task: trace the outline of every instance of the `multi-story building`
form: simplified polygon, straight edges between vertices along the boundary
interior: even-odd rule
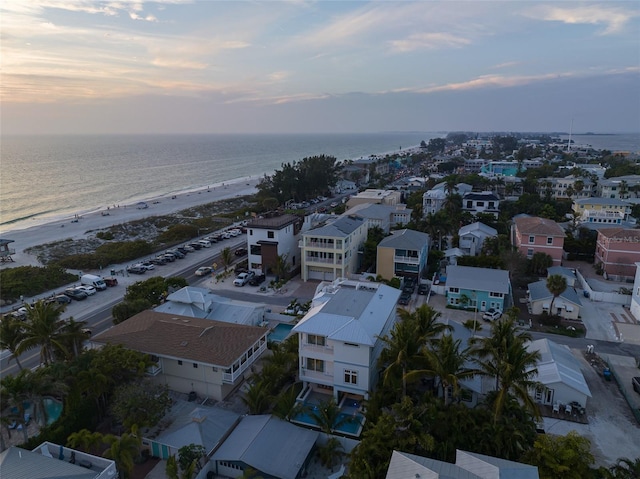
[[[526,216],[521,216],[514,219],[511,232],[512,236],[512,244],[524,255],[530,260],[536,252],[544,253],[550,256],[553,260],[553,266],[561,266],[562,260],[565,232],[555,221],[545,218]]]
[[[636,229],[614,228],[600,228],[598,232],[596,243],[595,259],[595,263],[602,267],[605,278],[619,281],[630,280],[634,278],[636,273],[636,262],[640,262],[640,230]]]
[[[347,209],[360,204],[366,203],[371,204],[376,204],[395,205],[401,203],[401,192],[397,190],[368,189],[353,196],[347,201]]]
[[[358,251],[367,237],[367,223],[362,217],[353,215],[339,217],[333,221],[303,233],[300,246],[302,261],[301,275],[304,282],[310,279],[321,280],[333,280],[339,278],[348,277],[350,273],[355,273],[359,265]]]
[[[254,219],[247,226],[247,238],[248,260],[249,269],[259,274],[268,274],[276,264],[279,256],[285,257],[291,268],[295,269],[300,263],[299,234],[304,220],[297,215],[285,214],[284,215]]]
[[[508,271],[494,269],[451,265],[446,267],[446,290],[447,304],[481,312],[491,308],[503,311],[510,305],[511,295],[511,285]]]
[[[605,224],[618,225],[627,220],[631,212],[631,204],[616,198],[601,198],[593,197],[574,200],[572,210],[578,217],[581,222],[600,224]]]
[[[361,204],[353,207],[346,211],[344,215],[356,215],[364,218],[367,223],[367,228],[370,229],[374,227],[378,227],[388,234],[391,227],[406,225],[411,219],[411,214],[413,210],[408,208],[403,204],[394,205],[372,204]]]
[[[430,190],[423,194],[423,216],[427,216],[429,214],[434,214],[441,210],[445,203],[447,198],[447,192],[445,186],[445,181],[437,184]],[[472,191],[472,186],[464,183],[458,183],[454,188],[452,192],[454,194],[464,195],[464,194]]]
[[[640,323],[640,262],[635,262],[636,270],[632,294],[632,299],[630,307],[630,311],[638,323]]]
[[[583,178],[570,175],[564,178],[542,178],[538,180],[538,192],[541,197],[549,196],[554,199],[577,199],[588,198],[592,196],[594,192],[594,184],[590,178]]]
[[[622,199],[637,198],[640,191],[640,175],[626,175],[624,176],[602,179],[598,181],[597,190],[597,196],[604,198],[613,198]]]
[[[481,213],[490,214],[497,218],[499,213],[499,206],[500,200],[497,195],[490,191],[485,191],[481,192],[473,192],[465,193],[462,198],[462,207],[464,211],[468,211],[474,215]]]
[[[458,233],[459,239],[459,248],[466,254],[472,256],[476,256],[480,254],[483,245],[486,238],[497,236],[497,230],[480,222],[476,222],[460,228]]]
[[[345,394],[358,399],[367,399],[374,388],[380,375],[377,364],[378,359],[384,347],[384,343],[381,338],[388,334],[395,322],[397,304],[401,291],[380,283],[337,280],[331,283],[320,283],[309,311],[291,330],[299,336],[299,376],[304,386],[299,398],[306,396],[310,390],[332,395],[339,405]]]
[[[260,356],[266,349],[268,329],[262,327],[233,324],[213,320],[162,313],[146,310],[91,338],[91,342],[96,345],[112,344],[151,355],[156,364],[146,372],[154,382],[167,385],[169,389],[187,394],[193,391],[199,396],[221,401],[244,381],[244,373]]]
[[[376,274],[385,279],[389,280],[395,277],[408,277],[419,279],[426,267],[429,248],[430,239],[428,234],[408,229],[399,230],[393,231],[391,235],[384,238],[377,246],[377,265]]]

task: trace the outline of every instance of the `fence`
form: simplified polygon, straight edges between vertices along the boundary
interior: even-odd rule
[[[589,298],[591,301],[598,302],[606,302],[630,306],[632,297],[631,295],[627,295],[614,292],[606,292],[593,290],[579,270],[576,270],[576,274],[581,287],[586,292],[585,296]]]

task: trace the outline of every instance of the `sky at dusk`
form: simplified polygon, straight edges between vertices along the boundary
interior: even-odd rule
[[[421,1],[251,1],[182,1],[6,0],[0,3],[1,41],[0,126],[2,134],[81,133],[266,133],[420,131],[568,131],[572,122],[574,132],[640,132],[640,2]]]

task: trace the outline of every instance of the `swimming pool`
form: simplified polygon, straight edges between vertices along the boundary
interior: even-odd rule
[[[294,326],[294,325],[282,323],[278,323],[275,327],[272,332],[269,333],[267,337],[268,342],[280,343],[285,340],[290,333]]]
[[[46,411],[47,419],[47,425],[49,425],[56,421],[61,415],[63,406],[62,402],[50,397],[43,398],[43,404]],[[27,414],[32,418],[34,418],[32,405],[28,402],[23,403],[25,414],[26,416]],[[12,412],[17,413],[17,409],[13,407]]]
[[[338,416],[337,423],[344,422],[334,429],[334,431],[348,435],[358,437],[360,434],[364,421],[364,416],[358,413],[352,414],[340,413]],[[318,424],[312,416],[306,412],[300,412],[292,420],[292,422],[309,425],[314,427],[318,427]]]

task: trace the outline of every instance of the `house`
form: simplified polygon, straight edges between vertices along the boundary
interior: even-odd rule
[[[548,177],[550,178],[542,178],[538,180],[538,192],[541,197],[549,196],[554,199],[579,199],[591,197],[594,192],[595,185],[591,179],[570,175],[563,178]]]
[[[638,324],[640,324],[640,266],[640,262],[635,262],[636,270],[633,287],[631,304],[630,305],[630,311],[633,316]]]
[[[168,295],[165,302],[154,308],[154,311],[168,314],[208,319],[231,323],[258,326],[262,324],[265,319],[266,306],[262,303],[235,300],[215,294],[210,289],[187,286]]]
[[[599,179],[597,187],[597,196],[604,198],[615,198],[624,200],[633,197],[637,197],[637,194],[640,190],[640,175],[627,175],[618,177]]]
[[[393,450],[390,462],[387,472],[386,479],[405,479],[412,478],[441,479],[539,479],[538,468],[534,466],[476,453],[459,450],[456,450],[456,460],[455,464]]]
[[[350,180],[341,179],[336,182],[336,185],[332,189],[334,193],[339,194],[350,191],[355,191],[359,188],[356,183]]]
[[[268,274],[272,273],[279,257],[285,258],[290,268],[295,269],[300,265],[299,236],[303,221],[300,216],[289,214],[279,216],[256,218],[247,225],[247,244],[249,269],[257,274]]]
[[[579,319],[582,304],[574,288],[569,286],[553,301],[553,307],[554,311],[550,312],[551,303],[553,299],[553,295],[547,288],[545,280],[528,284],[528,298],[531,314],[539,315],[544,312],[562,317],[566,319]]]
[[[580,362],[575,358],[568,346],[559,344],[547,339],[540,339],[527,343],[528,352],[538,351],[541,356],[535,367],[537,374],[532,380],[542,384],[532,394],[536,402],[545,405],[551,405],[556,403],[565,405],[574,401],[586,408],[587,401],[591,396],[590,390],[581,370]]]
[[[461,307],[471,310],[477,310],[483,312],[490,308],[497,309],[504,312],[510,304],[511,286],[508,271],[493,269],[451,265],[446,267],[446,288],[447,304],[452,306]]]
[[[544,253],[550,256],[553,260],[553,265],[561,265],[562,259],[565,234],[563,229],[554,221],[546,218],[527,216],[520,216],[515,218],[512,227],[512,244],[524,255],[530,260],[535,253]]]
[[[303,281],[314,280],[332,280],[343,277],[356,272],[359,265],[358,252],[367,237],[367,223],[362,217],[355,215],[349,215],[339,217],[318,227],[303,233],[300,247],[302,262],[301,275]]]
[[[341,174],[345,180],[346,179],[353,180],[356,184],[361,185],[365,185],[369,183],[370,179],[370,173],[368,165],[362,164],[357,164],[353,163],[344,165],[341,170]]]
[[[572,210],[581,222],[618,225],[624,221],[628,221],[631,210],[631,203],[615,198],[599,198],[593,197],[574,200]]]
[[[575,270],[568,268],[560,266],[554,266],[547,269],[547,277],[554,275],[560,275],[566,278],[568,287],[575,288],[577,280]]]
[[[173,455],[178,457],[179,448],[193,444],[202,446],[207,453],[211,452],[221,444],[224,439],[240,421],[240,414],[219,407],[202,405],[182,400],[173,400],[171,407],[159,423],[145,432],[142,441],[142,446],[150,452],[151,456],[166,460]]]
[[[462,209],[475,215],[482,213],[485,214],[489,214],[497,218],[499,213],[499,207],[500,199],[496,194],[490,191],[484,191],[482,192],[473,192],[465,193],[462,198]]]
[[[385,344],[381,338],[388,334],[396,320],[396,310],[401,291],[381,283],[337,280],[331,283],[322,283],[318,286],[310,310],[294,327],[292,332],[299,335],[299,377],[303,384],[303,389],[298,398],[304,397],[309,390],[332,395],[339,405],[346,395],[359,399],[368,399],[379,378],[377,362]]]
[[[426,267],[430,241],[429,234],[407,229],[394,231],[380,242],[377,247],[377,263],[376,274],[385,279],[389,280],[395,277],[409,277],[417,279],[421,278]]]
[[[429,214],[434,214],[442,209],[447,199],[448,193],[446,189],[446,182],[442,182],[437,184],[430,190],[423,194],[423,216],[427,216]],[[465,195],[464,194],[472,191],[472,186],[465,183],[457,183],[451,192],[453,194]]]
[[[268,331],[264,328],[223,322],[213,320],[168,314],[147,310],[132,317],[91,338],[93,345],[113,344],[151,355],[156,364],[146,372],[154,382],[165,384],[172,390],[184,393],[196,392],[200,396],[222,401],[243,381],[245,372],[260,356],[266,349]]]
[[[288,479],[297,479],[303,477],[304,471],[312,456],[312,452],[319,436],[318,432],[299,427],[281,419],[268,415],[250,415],[245,416],[214,453],[211,457],[212,467],[211,472],[217,475],[227,477],[244,477],[246,471],[251,471],[252,476],[258,477]]]
[[[402,226],[406,225],[411,219],[412,209],[408,209],[404,204],[391,205],[377,204],[368,204],[364,203],[355,206],[346,211],[343,215],[356,215],[362,217],[367,222],[367,229],[378,227],[388,234],[391,227]]]
[[[485,239],[489,237],[497,237],[497,230],[480,222],[476,222],[469,225],[464,226],[460,228],[458,233],[459,239],[459,248],[468,255],[473,256],[479,255],[482,249]]]
[[[115,461],[49,442],[45,442],[31,451],[13,446],[0,453],[0,471],[3,479],[25,478],[34,479],[64,478],[73,479],[108,479],[116,477],[118,473]]]
[[[452,265],[457,265],[458,258],[469,255],[466,252],[459,248],[449,248],[444,251],[444,258],[447,264]]]
[[[348,209],[356,205],[364,203],[375,204],[395,205],[401,203],[401,192],[396,190],[370,189],[366,189],[366,190],[350,197],[346,204]]]
[[[640,261],[640,229],[612,228],[602,228],[598,230],[596,242],[595,263],[601,266],[605,278],[617,281],[631,280],[635,277],[636,271],[636,262]]]

